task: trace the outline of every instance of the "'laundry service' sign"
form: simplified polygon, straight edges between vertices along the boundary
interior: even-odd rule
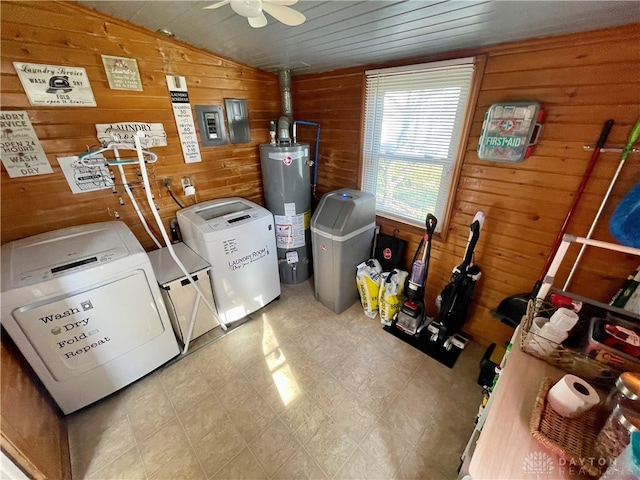
[[[0,111],[0,131],[1,135],[0,150],[0,157],[8,173],[11,178],[54,173],[30,121],[26,111]]]
[[[35,64],[19,62],[12,62],[31,104],[37,106],[96,106],[96,102],[86,73],[85,69],[80,67],[73,67]]]

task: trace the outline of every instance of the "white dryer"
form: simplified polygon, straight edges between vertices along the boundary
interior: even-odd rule
[[[236,197],[204,202],[178,211],[177,218],[184,243],[210,263],[213,294],[220,319],[226,324],[242,318],[264,306],[276,298],[281,294],[273,215],[266,209],[248,200]]]
[[[72,227],[41,234],[2,245],[2,301],[0,321],[64,413],[68,414],[100,399],[137,380],[179,354],[179,348],[147,254],[124,222],[113,221]]]

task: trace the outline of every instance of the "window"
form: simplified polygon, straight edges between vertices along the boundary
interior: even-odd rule
[[[417,226],[424,226],[426,214],[431,212],[439,221],[437,232],[442,228],[459,149],[474,69],[474,58],[463,58],[458,60],[366,71],[366,94],[362,181],[362,190],[375,194],[377,214]]]

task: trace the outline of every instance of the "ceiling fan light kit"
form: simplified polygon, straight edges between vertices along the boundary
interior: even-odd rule
[[[262,13],[262,4],[261,0],[233,0],[229,2],[233,11],[239,15],[249,18],[259,17]]]
[[[290,5],[294,5],[299,0],[224,0],[203,8],[208,9],[216,9],[225,5],[229,4],[234,12],[248,19],[248,23],[254,28],[259,28],[267,25],[267,19],[263,12],[267,13],[282,23],[289,26],[296,26],[301,24],[307,19],[303,14],[289,7]]]

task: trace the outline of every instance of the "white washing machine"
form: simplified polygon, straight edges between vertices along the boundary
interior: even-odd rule
[[[184,243],[210,263],[212,268],[211,273],[212,289],[220,320],[226,324],[240,319],[261,308],[279,296],[281,292],[273,216],[268,210],[248,200],[236,197],[204,202],[178,211],[177,218]]]
[[[147,254],[124,222],[113,221],[72,227],[41,234],[2,245],[1,255],[2,269],[2,301],[0,321],[63,412],[68,414],[100,399],[137,380],[179,354],[179,348]]]

